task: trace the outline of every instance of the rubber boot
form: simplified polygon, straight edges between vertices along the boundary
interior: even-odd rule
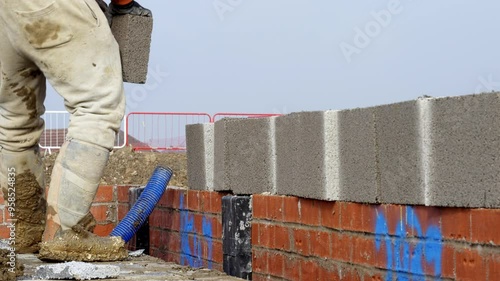
[[[76,140],[66,141],[62,147],[54,165],[51,181],[47,197],[47,222],[39,255],[39,259],[59,261],[108,261],[127,259],[128,253],[124,247],[124,241],[118,237],[99,237],[90,232],[84,226],[92,203],[109,156],[109,151],[102,147]]]
[[[38,251],[44,229],[45,221],[45,202],[44,198],[45,178],[44,166],[40,155],[38,146],[23,152],[8,152],[5,150],[0,150],[0,185],[4,197],[6,214],[11,217],[11,221],[7,221],[7,223],[12,223],[15,228],[15,237],[14,237],[16,253],[34,253]]]

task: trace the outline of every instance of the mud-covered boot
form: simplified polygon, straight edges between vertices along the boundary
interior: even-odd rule
[[[38,251],[45,224],[45,208],[46,204],[44,199],[45,177],[44,166],[40,155],[38,146],[23,152],[8,152],[5,150],[0,150],[0,184],[5,202],[5,209],[7,214],[11,216],[11,221],[7,221],[11,227],[12,237],[15,243],[16,253],[34,253]]]
[[[109,156],[109,151],[102,147],[76,140],[66,141],[62,147],[54,165],[47,197],[47,222],[40,251],[39,258],[47,260],[55,260],[64,261],[68,260],[95,261],[104,261],[119,260],[127,258],[123,240],[116,237],[98,237],[88,231],[88,227],[84,227],[92,203]]]
[[[89,231],[92,223],[89,224],[88,217],[86,217],[71,229],[58,232],[55,238],[50,241],[42,242],[39,257],[40,259],[48,261],[84,261],[88,262],[101,261],[112,261],[123,260],[128,257],[128,252],[125,247],[125,242],[119,237],[101,237],[94,234]]]

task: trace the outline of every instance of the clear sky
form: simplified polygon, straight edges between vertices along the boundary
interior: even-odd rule
[[[384,0],[361,1],[325,0],[141,0],[141,4],[153,10],[154,28],[150,64],[150,77],[146,85],[126,84],[128,111],[206,112],[212,114],[218,112],[283,113],[303,111],[363,107],[414,99],[421,95],[440,96],[460,95],[500,89],[500,0],[442,0],[438,1]],[[61,98],[50,88],[46,103],[47,110],[64,110]]]

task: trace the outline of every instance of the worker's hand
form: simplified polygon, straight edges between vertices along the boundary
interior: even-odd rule
[[[102,11],[105,15],[108,21],[108,24],[111,25],[112,21],[112,16],[109,8],[107,4],[102,0],[96,0],[96,1],[101,9]]]
[[[150,10],[143,7],[138,3],[136,1],[132,1],[132,2],[126,5],[118,5],[112,2],[109,7],[110,7],[111,13],[113,16],[120,15],[127,15],[125,14],[135,15],[139,16],[152,17],[152,13]]]

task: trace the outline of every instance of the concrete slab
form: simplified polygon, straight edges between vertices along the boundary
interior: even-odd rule
[[[500,187],[500,135],[500,95],[497,93],[421,100],[424,119],[425,145],[424,150],[426,157],[425,167],[426,191],[426,204],[432,206],[481,207],[497,205],[498,191]]]
[[[199,190],[214,190],[214,123],[207,123],[205,124],[195,124],[186,126],[187,161],[188,171],[188,184],[190,189]]]
[[[363,109],[342,110],[337,113],[339,162],[340,168],[339,172],[340,178],[340,192],[339,196],[340,200],[365,203],[376,203],[378,195],[377,182],[377,168],[375,131],[374,108],[361,108]]]
[[[418,102],[415,100],[406,102],[380,106],[374,108],[375,115],[377,159],[379,175],[379,195],[378,202],[383,203],[421,205],[425,205],[425,189],[422,174],[422,168],[420,140],[420,116]]]
[[[276,118],[276,176],[277,182],[276,189],[278,194],[296,196],[324,200],[339,200],[339,176],[338,171],[339,163],[338,152],[337,113],[333,111],[317,111],[315,112],[306,112],[294,113]]]
[[[234,119],[229,122],[225,122],[225,141],[224,149],[225,169],[226,175],[223,185],[228,189],[232,190],[234,194],[253,194],[265,192],[271,192],[273,195],[276,191],[275,184],[275,147],[274,140],[275,134],[274,123],[275,117],[259,118]]]
[[[61,280],[67,279],[72,280],[72,279],[79,280],[106,279],[117,278],[120,274],[120,269],[118,266],[108,265],[99,265],[82,262],[69,262],[65,263],[62,263],[38,266],[33,277],[38,279]]]
[[[124,82],[145,84],[147,77],[152,31],[153,27],[153,18],[129,15],[113,16],[112,28],[112,32],[119,45],[121,54],[123,78]]]

